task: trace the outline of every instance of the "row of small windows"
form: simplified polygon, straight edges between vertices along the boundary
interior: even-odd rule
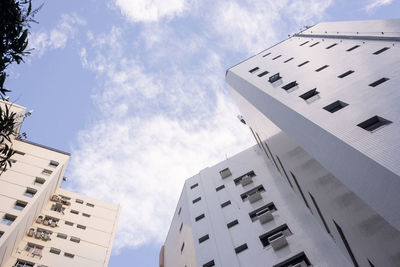
[[[384,52],[389,49],[391,48],[389,47],[384,47],[384,48],[377,50],[371,54],[378,55]],[[345,50],[348,52],[350,52],[360,47],[360,45],[355,45]],[[337,45],[338,45],[338,43],[334,43],[326,47],[326,49],[330,49]],[[313,47],[319,44],[321,42],[317,42],[312,44],[308,47]],[[299,46],[303,46],[308,43],[310,42],[308,41],[305,42],[300,44]],[[263,56],[264,57],[265,57],[272,53],[269,53]]]

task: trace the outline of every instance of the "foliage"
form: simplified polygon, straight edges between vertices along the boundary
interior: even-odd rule
[[[10,111],[7,104],[4,109],[0,109],[0,144],[3,144],[0,148],[0,171],[2,172],[6,170],[7,164],[11,166],[11,161],[10,159],[14,152],[12,149],[12,142],[11,137],[14,133],[15,126],[16,122],[16,113]]]

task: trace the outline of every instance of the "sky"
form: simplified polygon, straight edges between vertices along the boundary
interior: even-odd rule
[[[325,21],[384,19],[399,18],[400,0],[162,0],[125,0],[47,1],[33,0],[34,6],[44,5],[36,17],[38,24],[32,24],[28,45],[32,51],[23,64],[9,66],[6,87],[12,90],[10,100],[34,110],[34,114],[25,120],[22,131],[27,133],[28,140],[72,153],[66,176],[70,179],[62,187],[120,205],[122,209],[109,266],[158,266],[159,250],[166,236],[184,181],[201,170],[241,151],[255,143],[248,129],[236,117],[239,112],[224,81],[226,69],[286,38],[308,26]]]

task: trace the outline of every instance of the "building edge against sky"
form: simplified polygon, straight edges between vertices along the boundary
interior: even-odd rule
[[[178,263],[190,266],[250,266],[267,255],[271,266],[290,266],[287,260],[293,259],[295,251],[303,251],[307,257],[299,266],[347,266],[329,264],[329,256],[324,262],[308,251],[318,242],[326,242],[326,246],[318,246],[311,253],[333,251],[340,250],[347,263],[356,266],[400,266],[400,194],[399,116],[400,112],[398,87],[400,66],[400,20],[376,21],[333,22],[317,24],[238,64],[227,71],[226,80],[237,104],[258,145],[258,150],[251,156],[258,161],[262,150],[266,164],[251,175],[247,175],[255,166],[240,156],[243,152],[232,158],[233,165],[228,164],[230,159],[200,172],[186,182],[165,243],[160,253],[160,266],[168,267]],[[266,233],[274,233],[282,218],[289,230],[278,228],[278,233],[286,237],[287,244],[272,254],[273,246],[262,240]],[[319,227],[308,232],[303,220],[319,223]],[[217,172],[223,170],[224,163],[232,175],[222,179]],[[249,198],[255,193],[259,199],[250,205]],[[268,216],[268,222],[263,222],[265,212],[272,213]],[[225,213],[226,206],[235,207],[230,212]],[[297,239],[305,241],[297,247]],[[225,263],[227,257],[236,259]],[[282,204],[269,206],[270,202]],[[302,203],[303,208],[293,208]],[[291,194],[297,195],[296,199],[291,198]],[[268,232],[258,236],[263,230]],[[187,261],[193,256],[192,262]]]
[[[13,139],[13,147],[16,151],[12,158],[12,167],[0,175],[0,265],[5,267],[14,266],[107,266],[109,260],[121,207],[59,188],[63,180],[64,174],[71,154],[23,140]],[[12,109],[23,119],[18,123],[22,123],[26,108],[12,103]],[[1,106],[10,105],[10,103],[1,101]]]

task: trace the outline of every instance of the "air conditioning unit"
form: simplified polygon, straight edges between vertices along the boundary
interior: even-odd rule
[[[41,233],[38,231],[36,231],[35,236],[36,239],[40,239],[41,237]]]
[[[262,197],[260,192],[256,192],[256,193],[249,195],[248,198],[250,203],[253,203],[257,201],[262,199]]]
[[[30,228],[30,230],[29,230],[27,235],[30,237],[33,237],[35,230],[34,228]]]
[[[50,225],[50,226],[54,228],[55,226],[56,228],[57,224],[55,221],[52,221]]]
[[[273,235],[268,238],[268,240],[274,250],[278,250],[284,247],[289,244],[288,243],[286,237],[282,232],[280,232],[278,233]]]
[[[36,219],[36,223],[40,224],[41,222],[42,224],[43,219],[43,218],[44,217],[40,216]]]
[[[253,182],[252,177],[251,177],[247,175],[241,179],[241,185],[244,186],[251,184]]]
[[[273,220],[273,216],[271,211],[269,210],[265,212],[263,212],[263,213],[259,215],[257,214],[258,217],[261,224],[267,223],[268,222],[272,220]]]

